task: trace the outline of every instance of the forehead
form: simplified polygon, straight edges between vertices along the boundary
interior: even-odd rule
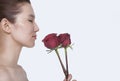
[[[31,5],[32,4],[27,3],[23,3],[25,4],[21,5],[20,10],[22,11],[17,15],[15,16],[19,16],[23,17],[28,16],[34,18],[35,17],[33,9]]]

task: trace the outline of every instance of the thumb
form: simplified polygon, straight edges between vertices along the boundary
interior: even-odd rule
[[[70,73],[68,76],[68,79],[66,80],[70,81],[72,79],[72,75]]]
[[[69,73],[68,78],[67,80],[65,78],[64,81],[69,81],[72,79],[72,75],[70,74]]]
[[[76,80],[71,80],[74,81],[78,81]]]

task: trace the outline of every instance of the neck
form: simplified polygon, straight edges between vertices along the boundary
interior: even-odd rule
[[[0,65],[9,66],[16,66],[17,65],[20,53],[22,47],[18,45],[13,42],[12,43],[9,39],[9,41],[4,41],[4,43],[0,41]]]

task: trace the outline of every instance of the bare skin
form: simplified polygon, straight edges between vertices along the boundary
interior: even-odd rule
[[[26,74],[22,67],[18,65],[19,66],[12,67],[8,67],[4,66],[6,67],[1,66],[0,69],[0,81],[28,81]]]
[[[36,31],[37,33],[39,29],[36,24],[34,20],[35,18],[33,10],[30,4],[28,3],[24,3],[26,4],[22,5],[21,9],[22,11],[17,15],[16,16],[16,22],[14,23],[9,22],[6,18],[3,18],[0,23],[0,81],[28,81],[27,76],[23,68],[19,65],[18,66],[18,61],[20,53],[22,49],[22,47],[33,47],[35,43],[36,37]]]
[[[5,18],[2,19],[0,23],[0,81],[28,81],[27,76],[23,68],[19,65],[18,66],[18,61],[20,53],[22,49],[22,47],[33,47],[35,43],[36,37],[36,32],[40,31],[39,30],[39,29],[36,24],[35,21],[35,16],[32,8],[30,4],[29,3],[25,3],[21,8],[22,9],[22,13],[21,11],[17,16],[16,14],[16,21],[15,23],[11,23]],[[68,80],[63,80],[66,81],[71,81],[72,76],[70,74]],[[75,81],[74,79],[73,81]]]
[[[67,80],[65,78],[64,81],[71,81],[71,78],[72,79],[72,75],[70,73]],[[76,81],[78,80],[73,80],[72,81]]]

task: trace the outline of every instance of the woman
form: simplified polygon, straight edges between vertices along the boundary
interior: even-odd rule
[[[36,36],[36,32],[40,31],[39,30],[39,29],[35,22],[35,17],[34,12],[32,8],[31,4],[29,0],[0,0],[0,81],[28,81],[26,74],[24,70],[21,66],[17,64],[22,47],[33,47],[35,44]],[[70,81],[72,76],[70,74],[68,80],[63,80],[66,81]]]

